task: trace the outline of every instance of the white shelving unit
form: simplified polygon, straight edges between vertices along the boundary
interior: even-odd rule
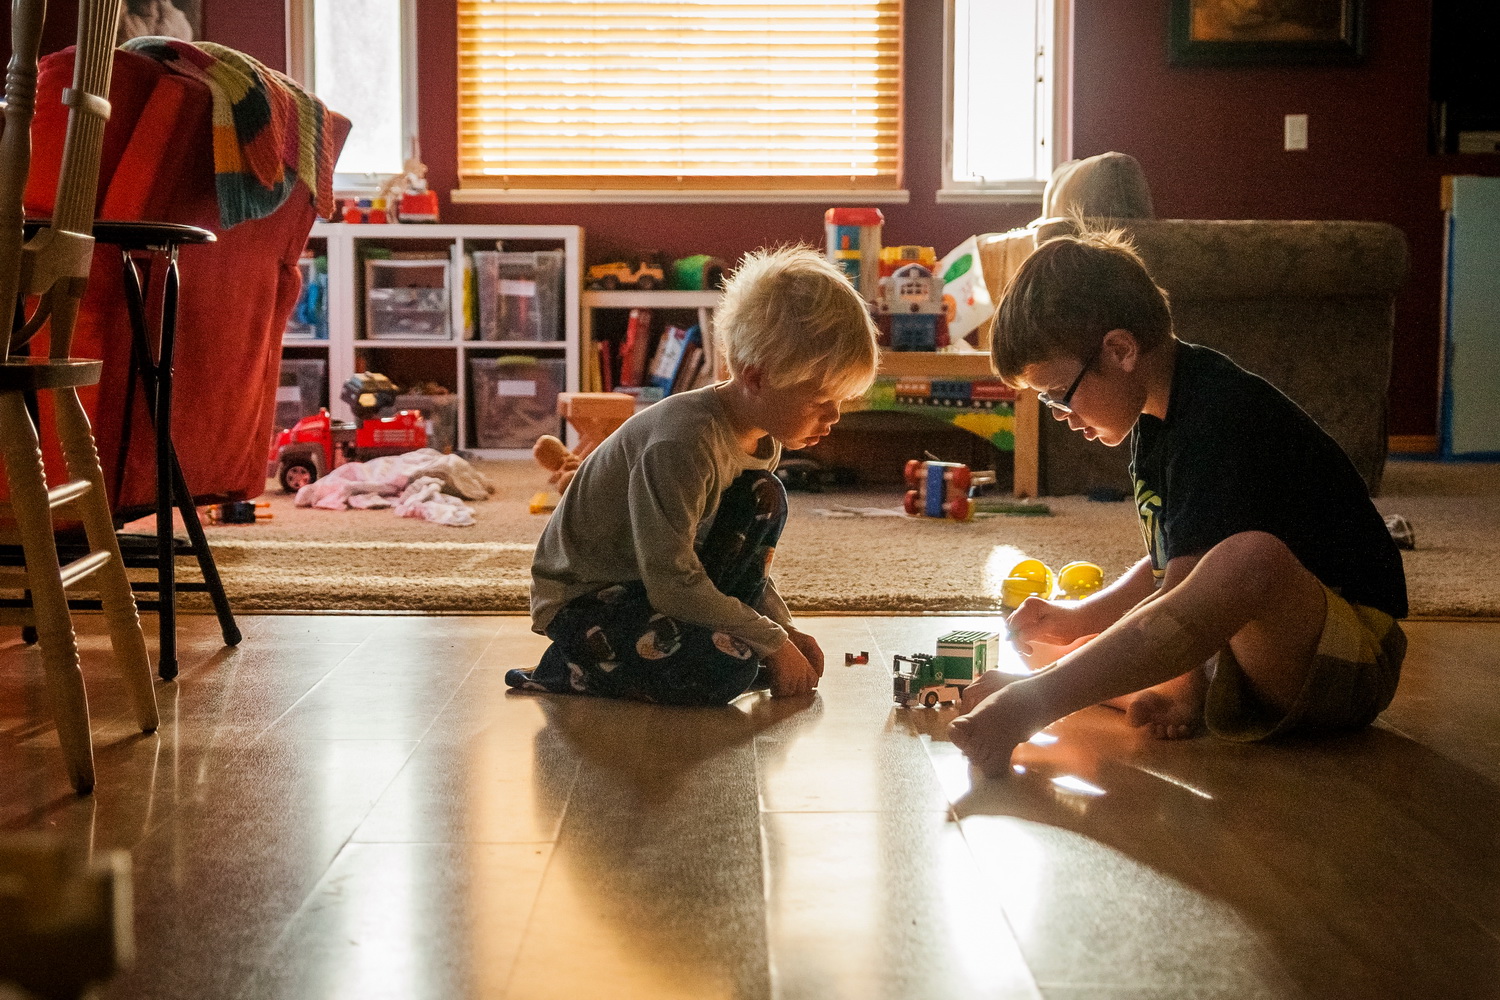
[[[319,222],[313,226],[308,244],[317,252],[328,254],[327,304],[329,337],[326,341],[286,340],[287,356],[317,356],[318,350],[327,351],[330,410],[337,419],[352,420],[350,409],[337,397],[344,382],[355,373],[357,352],[394,349],[446,352],[449,357],[423,366],[429,371],[452,372],[450,386],[456,390],[459,411],[457,449],[479,458],[530,457],[529,449],[477,449],[469,445],[473,438],[469,400],[469,358],[514,354],[565,358],[565,391],[579,391],[585,338],[581,322],[580,298],[582,282],[583,229],[576,226],[497,225],[430,225],[408,224],[358,225]],[[562,304],[563,339],[555,341],[490,341],[461,339],[464,324],[463,258],[466,251],[495,248],[495,242],[523,242],[527,249],[562,249],[565,255]],[[405,249],[446,249],[451,258],[449,296],[455,340],[366,338],[362,249],[366,245],[397,251]],[[401,373],[385,372],[400,382]]]
[[[593,351],[595,320],[595,312],[602,310],[626,310],[642,308],[665,314],[675,311],[694,311],[697,315],[697,323],[703,333],[702,342],[705,347],[708,371],[716,371],[719,362],[712,334],[713,313],[723,296],[719,290],[701,291],[655,290],[648,291],[620,290],[613,291],[590,290],[583,293],[584,339],[585,350]],[[589,391],[598,391],[599,385],[589,385]],[[653,324],[660,328],[659,316]]]

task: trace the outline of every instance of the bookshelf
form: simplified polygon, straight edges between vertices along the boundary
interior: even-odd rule
[[[578,226],[397,224],[363,225],[317,222],[310,233],[308,249],[327,258],[327,340],[284,339],[284,358],[320,358],[326,361],[327,391],[324,401],[336,419],[351,420],[353,415],[339,397],[341,386],[357,370],[381,371],[403,386],[436,381],[457,397],[457,449],[475,458],[530,457],[529,447],[479,448],[471,359],[529,356],[563,371],[559,391],[579,391],[584,370],[583,335],[580,307],[584,231]],[[465,340],[465,260],[476,250],[495,250],[497,242],[507,251],[562,250],[563,258],[559,340]],[[446,264],[446,307],[450,312],[446,336],[435,336],[429,327],[419,337],[371,336],[366,270],[372,251],[401,253],[424,252],[435,268]],[[572,435],[558,417],[551,433]]]
[[[628,290],[589,290],[582,293],[584,373],[585,391],[601,391],[602,384],[595,344],[602,340],[611,341],[617,345],[623,341],[631,309],[649,309],[652,313],[652,351],[665,325],[697,325],[702,333],[701,341],[705,354],[705,371],[715,372],[718,365],[712,337],[712,315],[722,296],[720,291]]]

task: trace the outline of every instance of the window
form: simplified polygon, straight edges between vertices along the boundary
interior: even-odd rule
[[[1069,32],[1067,0],[946,0],[946,74],[944,178],[938,200],[949,201],[1011,197],[1031,199],[1039,196],[1054,167],[1065,160],[1068,129],[1067,54]]]
[[[291,74],[338,112],[349,118],[354,125],[336,167],[335,186],[342,191],[373,188],[385,177],[399,172],[412,150],[416,118],[414,0],[289,0],[289,64]]]
[[[649,192],[752,192],[849,191],[894,193],[899,186],[901,2],[893,0],[459,0],[459,201],[546,189],[556,198],[559,189]]]

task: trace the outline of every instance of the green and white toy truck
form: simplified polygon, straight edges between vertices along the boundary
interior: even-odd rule
[[[987,670],[996,666],[1000,639],[999,633],[967,630],[957,630],[938,638],[936,655],[920,653],[909,656],[895,655],[893,659],[893,690],[895,703],[905,706],[924,705],[928,707],[957,701],[965,688]]]

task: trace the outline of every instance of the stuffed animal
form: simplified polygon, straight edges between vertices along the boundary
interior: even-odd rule
[[[581,462],[581,458],[572,451],[557,437],[550,435],[543,435],[534,443],[533,456],[539,464],[550,472],[549,481],[555,485],[559,494],[563,493],[573,478]]]

